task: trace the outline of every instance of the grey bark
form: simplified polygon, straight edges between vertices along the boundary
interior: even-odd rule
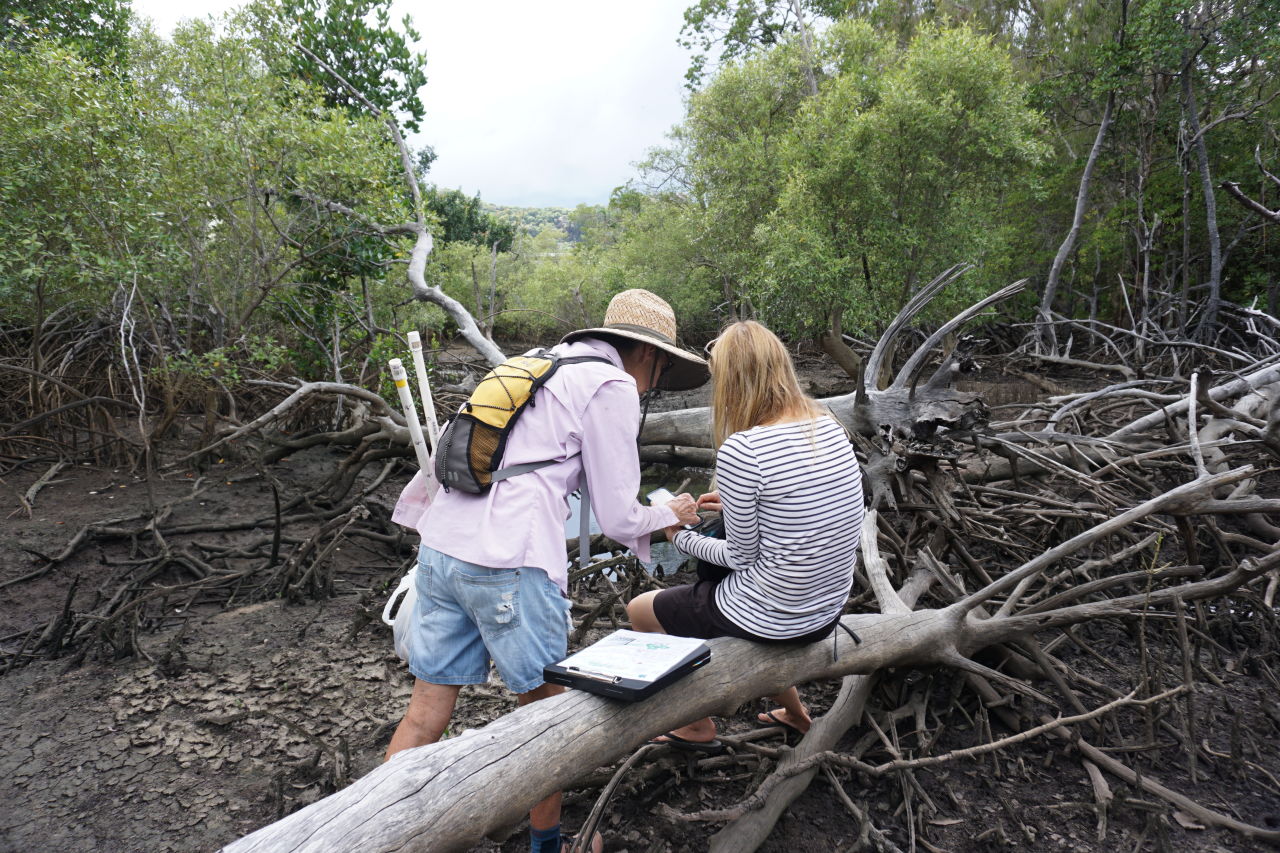
[[[1087,204],[1094,169],[1113,116],[1116,92],[1113,88],[1108,94],[1101,122],[1082,174],[1071,228],[1056,254],[1047,279],[1039,308],[1036,342],[1039,349],[1047,343],[1052,354],[1057,354],[1056,336],[1051,321],[1051,313],[1062,270],[1075,245],[1078,238]],[[1127,25],[1128,0],[1122,0],[1120,7],[1120,25],[1116,42],[1123,48]]]
[[[901,599],[881,602],[889,613],[848,615],[842,621],[862,637],[860,645],[838,630],[834,640],[796,649],[760,645],[729,638],[712,640],[712,662],[648,700],[629,705],[574,691],[523,707],[472,734],[405,751],[347,788],[225,847],[225,851],[308,851],[467,850],[489,834],[500,835],[519,822],[531,805],[589,775],[596,767],[619,760],[652,737],[704,715],[730,713],[743,701],[812,680],[875,672],[889,666],[937,664],[952,666],[1029,689],[969,659],[977,650],[1033,632],[1165,604],[1177,598],[1185,602],[1223,594],[1280,564],[1280,553],[1242,566],[1221,577],[1118,599],[1084,603],[1033,614],[978,618],[977,609],[997,595],[1013,594],[1062,558],[1155,512],[1195,512],[1216,488],[1252,476],[1248,467],[1191,481],[1082,533],[955,604],[939,610],[908,611]]]
[[[412,235],[414,240],[407,271],[407,275],[415,300],[431,302],[442,308],[456,324],[462,337],[493,366],[505,361],[505,356],[492,340],[481,331],[475,319],[461,303],[444,293],[442,289],[427,283],[424,275],[426,263],[433,248],[433,238],[426,224],[426,217],[420,187],[415,174],[410,153],[393,116],[376,107],[358,90],[337,72],[304,46],[298,43],[298,48],[338,81],[373,114],[383,120],[400,155],[402,174],[411,195],[415,218],[412,222],[389,226],[367,223],[386,235]],[[353,211],[331,202],[326,205],[334,211],[355,215]]]
[[[1095,166],[1111,123],[1116,95],[1113,89],[1108,95],[1100,125],[1081,177],[1071,228],[1058,249],[1046,280],[1040,303],[1038,321],[1040,326],[1039,343],[1048,345],[1049,351],[1057,353],[1056,339],[1051,322],[1051,314],[1062,271],[1077,242],[1087,207],[1091,183]]]
[[[931,435],[941,427],[956,430],[965,430],[983,424],[988,416],[988,410],[978,394],[942,387],[923,386],[917,389],[893,388],[882,391],[856,392],[820,400],[847,429],[867,437],[879,435],[885,426],[896,435],[909,438]],[[701,407],[670,412],[649,414],[641,435],[641,444],[709,449],[712,445],[709,407]]]
[[[1244,194],[1237,183],[1228,181],[1221,185],[1224,190],[1246,208],[1280,225],[1280,208],[1274,211],[1257,201]]]
[[[1204,312],[1196,330],[1196,339],[1203,340],[1215,329],[1221,304],[1222,252],[1216,212],[1216,201],[1204,133],[1202,133],[1192,79],[1194,59],[1189,57],[1182,68],[1181,79],[1184,111],[1196,154],[1204,199],[1207,235],[1209,240],[1210,268],[1207,284],[1209,292]]]

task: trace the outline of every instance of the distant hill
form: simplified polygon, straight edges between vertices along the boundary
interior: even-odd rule
[[[534,236],[546,229],[556,229],[568,235],[567,242],[575,242],[580,236],[578,227],[571,219],[572,209],[560,207],[518,207],[497,205],[481,201],[482,210],[503,221],[510,222],[526,234]]]

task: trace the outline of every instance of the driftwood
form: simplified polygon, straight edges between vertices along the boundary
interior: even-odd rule
[[[572,692],[525,707],[474,733],[408,751],[340,792],[224,848],[229,851],[326,850],[339,846],[347,850],[463,850],[516,824],[528,807],[551,792],[574,784],[598,765],[618,760],[653,736],[705,714],[728,713],[744,701],[810,680],[872,673],[890,666],[938,664],[952,666],[996,681],[1020,693],[1040,696],[1022,682],[973,661],[976,651],[1043,630],[1132,613],[1155,606],[1223,595],[1280,564],[1280,554],[1263,561],[1248,561],[1218,577],[1116,599],[1069,603],[1026,615],[1014,611],[1029,584],[1061,560],[1156,513],[1193,514],[1214,503],[1213,490],[1247,479],[1253,470],[1247,467],[1201,476],[1096,525],[946,608],[911,611],[892,589],[881,560],[867,562],[883,613],[849,615],[842,621],[862,638],[860,645],[839,631],[834,639],[797,650],[763,647],[729,638],[713,641],[713,663],[651,699],[630,705]],[[1003,599],[999,611],[990,618],[977,618],[978,608]]]
[[[647,738],[708,712],[722,712],[793,682],[845,677],[842,695],[790,753],[742,743],[740,754],[715,760],[759,768],[760,787],[714,820],[728,822],[712,842],[716,849],[751,849],[763,840],[786,803],[818,777],[828,781],[879,849],[891,849],[924,821],[906,798],[901,822],[873,827],[853,785],[846,793],[832,770],[875,776],[863,767],[915,760],[877,728],[924,713],[920,696],[884,703],[916,665],[957,669],[968,687],[951,702],[971,701],[1014,734],[981,733],[999,749],[1046,718],[1077,721],[1045,730],[1045,736],[1107,749],[1119,745],[1094,729],[1092,713],[1141,687],[1161,665],[1145,656],[1139,670],[1106,684],[1075,670],[1054,643],[1069,642],[1105,665],[1085,624],[1103,619],[1173,635],[1187,662],[1177,679],[1213,679],[1189,648],[1210,642],[1202,600],[1234,595],[1229,608],[1271,606],[1280,588],[1280,503],[1260,485],[1260,473],[1280,458],[1280,323],[1260,310],[1226,307],[1253,340],[1252,350],[1226,339],[1209,346],[1149,337],[1146,363],[1136,357],[1137,336],[1095,323],[1086,327],[1104,342],[1102,352],[1071,351],[1059,368],[1119,361],[1126,381],[1076,392],[1058,381],[1043,384],[1053,396],[995,421],[983,400],[949,387],[966,356],[939,350],[959,326],[1020,287],[1015,284],[963,312],[895,363],[891,356],[912,317],[961,270],[951,270],[926,287],[867,356],[864,388],[826,402],[854,435],[881,518],[877,526],[884,562],[867,543],[865,587],[874,590],[880,613],[847,616],[864,645],[843,636],[797,654],[717,640],[714,666],[634,709],[573,695],[528,707],[474,734],[406,754],[330,798],[232,845],[231,849],[347,848],[459,849],[517,824],[528,805],[550,790],[589,782]],[[276,596],[323,599],[333,587],[325,556],[352,537],[381,542],[407,559],[410,547],[369,494],[408,453],[403,419],[375,395],[338,382],[254,385],[276,399],[189,458],[197,460],[234,442],[241,453],[266,436],[261,463],[318,445],[351,449],[327,482],[298,496],[280,495],[275,511],[228,523],[183,524],[165,505],[148,514],[88,525],[20,584],[98,541],[141,542],[139,561],[90,613],[69,608],[32,631],[5,666],[47,655],[82,658],[95,643],[119,654],[143,654],[135,635],[156,622],[170,596],[209,602]],[[662,582],[618,556],[592,571],[573,574],[577,643],[595,627],[618,625],[627,599]],[[641,452],[646,461],[711,466],[714,462],[704,409],[650,415]],[[1190,688],[1169,699],[1153,687],[1133,701],[1162,704],[1151,726],[1201,769],[1214,761],[1195,725],[1213,715]],[[1102,773],[1127,778],[1123,756],[1085,761],[1105,833],[1111,801]],[[195,542],[194,533],[261,528],[233,545]],[[1173,803],[1178,774],[1161,773],[1162,788],[1142,772],[1139,785]],[[865,720],[870,731],[847,753],[833,753],[842,733]],[[1235,825],[1177,805],[1202,821],[1270,840],[1242,819]],[[330,425],[335,400],[344,412],[341,428],[315,426],[319,410]],[[947,754],[960,761],[987,747],[963,743]],[[645,755],[631,762],[641,776],[661,771]],[[1022,360],[1009,369],[1042,370]],[[672,820],[714,819],[699,812]]]
[[[872,687],[886,667],[943,666],[963,670],[985,703],[999,690],[1034,704],[1067,706],[1071,717],[1024,731],[1071,738],[1064,725],[1087,727],[1098,714],[1114,715],[1124,692],[1103,692],[1114,704],[1092,712],[1081,687],[1095,694],[1105,687],[1072,672],[1034,637],[1100,619],[1145,619],[1150,612],[1228,595],[1256,582],[1266,582],[1268,602],[1280,584],[1279,501],[1255,494],[1256,470],[1239,464],[1242,453],[1257,455],[1279,431],[1280,362],[1269,356],[1230,376],[1138,379],[1097,391],[1063,394],[1015,419],[989,426],[983,401],[949,390],[957,358],[948,356],[925,383],[918,381],[942,336],[1020,286],[1015,284],[946,323],[893,372],[887,366],[890,341],[930,296],[910,304],[868,359],[866,376],[890,375],[889,385],[826,401],[855,434],[878,505],[915,519],[916,534],[902,535],[896,522],[877,525],[893,563],[880,560],[874,536],[865,545],[867,579],[882,612],[845,617],[863,644],[844,636],[791,654],[730,640],[714,641],[715,663],[651,701],[628,707],[575,693],[529,706],[473,734],[406,753],[343,791],[229,846],[230,850],[321,849],[337,840],[348,849],[466,849],[486,835],[502,836],[520,821],[528,806],[551,791],[581,783],[600,767],[627,756],[650,737],[707,713],[729,713],[741,703],[797,682],[845,677],[838,701],[754,794],[732,809],[670,818],[730,821],[711,843],[718,850],[755,849],[788,803],[821,771],[832,782],[831,767],[866,768],[857,756],[832,754],[835,742],[868,708]],[[713,463],[705,408],[650,416],[641,453],[652,461]],[[580,606],[579,640],[600,619],[616,620],[622,603],[653,580],[627,566],[625,579]],[[1228,558],[1212,571],[1201,564],[1206,536],[1253,551],[1255,558]],[[1091,778],[1129,772],[1113,760],[1087,762]],[[1167,536],[1180,544],[1181,565],[1157,560]],[[850,809],[887,850],[893,845],[850,799]],[[1269,841],[1266,830],[1223,818],[1215,823]],[[908,606],[931,581],[944,587],[918,611]],[[1197,753],[1191,731],[1163,724],[1167,732]],[[1038,717],[998,714],[1015,733]],[[995,650],[1005,662],[1001,672],[973,658]],[[900,579],[912,565],[918,572],[896,594],[891,578],[896,566]],[[378,411],[379,435],[395,429],[394,413]],[[992,565],[990,553],[1018,559],[1007,572]],[[1178,701],[1169,692],[1129,704]],[[1017,734],[993,742],[998,750],[1025,738]],[[983,752],[977,747],[948,753],[955,760]],[[930,285],[933,294],[958,272],[950,271]],[[1111,801],[1095,780],[1101,810]],[[1143,784],[1158,797],[1170,789]],[[888,713],[922,713],[919,705]],[[575,585],[592,572],[574,574]]]
[[[984,426],[990,413],[978,394],[956,390],[951,386],[959,370],[959,360],[954,353],[943,360],[924,383],[919,382],[932,351],[943,339],[990,307],[1023,291],[1025,281],[1016,282],[972,305],[938,328],[915,349],[885,388],[875,387],[876,378],[886,371],[887,361],[901,333],[941,290],[969,268],[954,266],[923,287],[892,321],[866,363],[864,385],[852,393],[820,400],[849,431],[867,438],[883,436],[905,440],[928,440],[942,431],[965,432]],[[680,460],[680,448],[711,448],[710,409],[703,407],[649,415],[640,438],[646,448],[663,447],[668,458]],[[706,457],[685,459],[695,465]]]

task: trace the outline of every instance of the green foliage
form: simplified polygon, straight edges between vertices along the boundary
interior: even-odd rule
[[[172,47],[159,43],[138,72],[140,80],[167,94],[166,108],[151,115],[166,174],[175,184],[162,198],[174,208],[169,216],[189,253],[188,278],[202,284],[199,296],[213,301],[219,313],[231,318],[233,334],[263,306],[277,306],[296,322],[302,314],[289,308],[300,287],[310,282],[331,291],[344,289],[348,277],[379,275],[391,251],[358,221],[330,212],[318,200],[341,202],[373,221],[400,221],[407,215],[394,167],[396,157],[377,120],[323,104],[317,92],[299,81],[268,74],[248,32],[233,31],[219,37],[204,25],[192,25],[176,32]],[[318,317],[308,305],[319,328],[330,325],[322,307]],[[303,324],[307,339],[315,338],[318,328]]]
[[[271,60],[278,69],[324,91],[327,104],[348,108],[358,115],[366,109],[339,81],[294,46],[300,43],[341,76],[376,107],[398,116],[405,129],[419,131],[425,110],[418,93],[426,83],[426,56],[412,48],[419,35],[407,14],[395,28],[390,21],[391,0],[258,0],[250,9],[259,29],[272,39]]]
[[[697,343],[733,316],[758,316],[783,331],[810,336],[842,314],[845,327],[870,332],[895,312],[913,289],[951,263],[970,260],[979,266],[933,307],[934,318],[1012,278],[1043,275],[1072,220],[1075,195],[1103,105],[1113,92],[1117,105],[1078,242],[1063,279],[1061,310],[1093,308],[1105,320],[1147,310],[1134,283],[1152,280],[1167,294],[1184,285],[1193,300],[1205,275],[1209,228],[1183,84],[1192,90],[1214,181],[1232,180],[1269,204],[1269,184],[1253,161],[1280,163],[1280,6],[1260,0],[1216,1],[1191,7],[1168,0],[1132,0],[1127,4],[886,1],[800,3],[811,37],[801,38],[790,0],[701,0],[686,16],[684,35],[722,63],[689,98],[687,117],[644,165],[644,183],[617,188],[608,206],[510,209],[440,188],[425,194],[438,243],[425,275],[468,308],[495,337],[546,341],[600,320],[611,295],[630,286],[651,289],[675,306],[684,337]],[[0,52],[0,311],[12,325],[37,323],[58,310],[99,311],[118,323],[124,295],[137,285],[132,311],[153,331],[165,381],[199,390],[269,370],[371,383],[386,358],[404,353],[396,333],[414,327],[445,337],[453,327],[439,308],[406,300],[403,268],[410,244],[373,226],[411,219],[399,159],[382,126],[289,44],[302,38],[382,108],[420,119],[424,61],[408,22],[392,27],[386,0],[261,0],[222,23],[185,25],[170,42],[128,27],[127,6],[114,0],[2,5],[5,42]],[[1280,242],[1246,210],[1224,201],[1218,207],[1228,297],[1280,299]],[[416,152],[418,174],[428,174],[435,152]]]
[[[112,67],[125,62],[128,43],[130,13],[128,0],[0,0],[0,31],[3,43],[10,49],[37,40],[51,39],[60,41],[72,48],[90,64],[99,67]]]
[[[686,282],[699,282],[723,309],[723,318],[749,305],[762,282],[761,251],[754,234],[774,209],[786,176],[782,150],[797,113],[808,94],[802,53],[794,42],[787,42],[746,62],[724,68],[704,90],[690,98],[688,117],[673,135],[674,147],[655,152],[644,166],[649,184],[660,188],[654,199],[665,213],[650,213],[648,217],[683,223],[680,234],[658,225],[656,233],[686,244],[655,249],[654,255],[668,259],[683,258],[689,270]]]
[[[841,73],[825,81],[820,95],[805,104],[784,147],[788,176],[775,208],[757,234],[765,246],[766,286],[758,305],[768,318],[797,330],[821,324],[829,310],[840,308],[859,325],[887,322],[919,283],[957,261],[983,262],[1002,247],[1002,191],[1015,185],[1044,152],[1037,138],[1040,118],[1028,108],[1006,55],[986,38],[967,28],[921,31],[899,56],[867,51],[869,29],[858,23],[842,23],[833,30],[834,42],[857,49],[840,57]],[[942,313],[973,296],[972,287],[993,285],[979,274],[934,307]]]
[[[482,209],[500,220],[511,224],[520,232],[534,237],[545,229],[555,229],[567,232],[571,210],[559,207],[519,207],[496,205],[482,202]]]
[[[609,207],[614,216],[610,247],[598,258],[604,303],[614,293],[627,288],[641,287],[660,295],[672,305],[678,319],[680,335],[688,342],[706,340],[714,336],[727,317],[729,307],[722,291],[716,269],[704,261],[697,243],[688,238],[702,225],[694,208],[642,197],[640,205],[630,208]],[[603,303],[598,309],[603,315]]]
[[[1055,97],[1063,109],[1095,115],[1111,90],[1117,94],[1116,120],[1095,180],[1096,190],[1077,254],[1103,313],[1119,324],[1148,309],[1143,301],[1126,300],[1116,283],[1134,287],[1146,276],[1162,289],[1177,293],[1185,285],[1191,298],[1209,271],[1206,205],[1182,87],[1186,78],[1204,133],[1211,179],[1243,181],[1257,194],[1266,191],[1253,158],[1256,147],[1265,162],[1275,162],[1280,111],[1275,96],[1280,86],[1280,8],[1269,2],[1217,2],[1194,7],[1162,0],[1132,2],[1122,38],[1099,44],[1093,36],[1074,53],[1091,56],[1097,71],[1079,76],[1088,86],[1040,85],[1037,91]],[[1259,270],[1269,270],[1273,299],[1280,252],[1263,229],[1251,228],[1253,216],[1221,196],[1216,199],[1217,227],[1227,251],[1222,285],[1228,295],[1243,301],[1258,291]],[[1059,176],[1077,175],[1095,128],[1086,126],[1067,140],[1075,150],[1060,150],[1054,165]],[[1062,206],[1053,224],[1064,233],[1070,210]],[[1081,301],[1076,293],[1062,300],[1065,311]],[[1146,269],[1148,257],[1157,260],[1162,268]],[[1139,249],[1142,240],[1150,240],[1150,252]],[[1110,20],[1113,32],[1120,29],[1119,19]]]
[[[291,363],[291,354],[287,348],[275,341],[261,335],[254,334],[248,336],[233,346],[219,347],[200,353],[188,352],[180,353],[166,362],[165,369],[175,377],[184,377],[211,385],[215,380],[228,384],[235,384],[246,378],[248,373],[271,375]]]
[[[436,187],[430,187],[425,194],[426,205],[440,223],[435,233],[440,239],[451,242],[464,241],[490,248],[496,244],[500,252],[510,251],[515,235],[515,227],[510,221],[502,219],[484,210],[479,196],[469,197],[460,190],[441,190]]]
[[[11,321],[29,320],[60,303],[77,300],[106,301],[118,283],[151,274],[181,260],[183,251],[168,234],[168,216],[155,201],[164,194],[162,177],[155,172],[153,153],[147,145],[146,119],[155,102],[148,93],[139,94],[115,72],[102,73],[81,56],[73,46],[57,40],[34,41],[23,50],[0,50],[0,223],[0,303]]]
[[[688,118],[674,135],[675,147],[654,154],[647,166],[650,182],[668,188],[651,199],[658,212],[651,219],[680,222],[679,230],[651,243],[670,245],[669,251],[648,253],[683,266],[682,285],[729,312],[752,313],[792,333],[811,334],[826,328],[834,312],[842,312],[847,325],[865,327],[885,322],[922,280],[960,260],[974,260],[1004,272],[1011,228],[1004,224],[1006,195],[1029,181],[1028,169],[1046,152],[1038,137],[1041,125],[1005,51],[969,27],[925,28],[900,48],[865,21],[844,20],[833,25],[809,49],[795,37],[724,69],[690,100]],[[933,309],[941,312],[994,282],[979,274]]]
[[[1255,146],[1264,163],[1277,162],[1280,5],[1262,0],[1220,0],[1195,6],[1168,0],[1131,0],[1127,3],[879,0],[799,4],[813,34],[812,54],[800,48],[792,2],[702,0],[686,11],[685,41],[703,50],[689,76],[704,83],[671,147],[650,159],[648,178],[672,211],[700,222],[687,238],[745,311],[754,311],[794,331],[809,331],[821,322],[822,307],[845,310],[855,324],[883,321],[916,282],[959,259],[980,264],[951,294],[953,300],[1018,276],[1042,277],[1071,224],[1075,197],[1104,103],[1115,92],[1115,120],[1099,162],[1084,226],[1069,266],[1064,310],[1094,303],[1117,322],[1129,322],[1117,282],[1155,281],[1166,293],[1185,288],[1192,300],[1209,270],[1207,202],[1180,84],[1188,78],[1208,149],[1210,179],[1245,181],[1256,199],[1270,192],[1252,160]],[[1243,209],[1218,198],[1217,223],[1226,256],[1223,287],[1240,298],[1258,292],[1264,280],[1272,303],[1280,302],[1280,249]],[[951,31],[981,40],[948,57],[940,41],[910,75],[906,57]],[[989,84],[994,98],[972,113],[968,97]],[[702,76],[713,47],[724,66],[712,77]],[[1029,124],[1016,113],[1027,106],[1046,118]],[[810,69],[821,92],[811,100],[804,76]],[[998,72],[975,60],[1000,61]]]
[[[704,82],[709,69],[708,54],[717,46],[721,47],[717,63],[727,63],[781,43],[786,37],[799,31],[800,22],[796,17],[797,4],[810,27],[819,19],[834,20],[847,12],[848,0],[784,0],[700,0],[685,11],[680,43],[684,48],[701,50],[693,58],[686,75],[687,84],[692,90]]]
[[[66,304],[102,314],[120,310],[119,293],[136,285],[141,294],[132,307],[161,339],[156,367],[175,381],[216,374],[235,379],[239,370],[283,367],[283,352],[264,348],[269,339],[290,350],[289,365],[304,375],[334,376],[332,333],[345,337],[357,322],[392,323],[395,302],[403,299],[403,273],[391,262],[408,248],[372,232],[364,221],[403,222],[408,216],[395,152],[378,120],[324,104],[322,94],[298,80],[273,74],[258,49],[262,42],[237,18],[217,32],[205,23],[180,27],[171,43],[142,30],[130,40],[125,67],[97,69],[63,40],[42,39],[0,54],[0,306],[8,323],[34,323]],[[381,294],[383,308],[353,297],[357,283],[372,297]],[[331,212],[330,200],[357,210],[355,218]],[[397,294],[379,291],[379,282],[390,275],[396,279]]]

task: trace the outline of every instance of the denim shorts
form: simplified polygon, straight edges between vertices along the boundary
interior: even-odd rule
[[[449,685],[479,684],[488,681],[490,659],[509,690],[523,694],[544,684],[543,668],[566,657],[571,603],[541,568],[491,569],[456,559],[421,545],[416,586],[417,600],[410,640],[410,672],[426,683]]]

